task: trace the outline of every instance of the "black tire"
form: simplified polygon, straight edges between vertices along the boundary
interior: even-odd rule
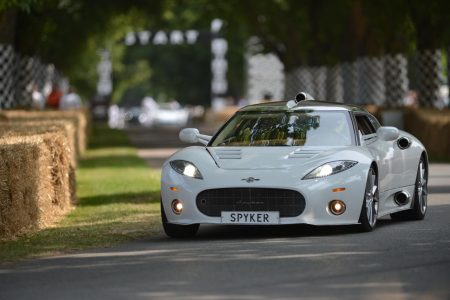
[[[428,172],[425,161],[422,157],[419,162],[416,178],[415,184],[414,197],[411,209],[390,214],[392,220],[399,221],[422,220],[425,216],[427,208],[427,200],[428,190],[427,186],[428,178]]]
[[[168,221],[161,200],[161,216],[163,228],[167,236],[174,238],[189,238],[195,236],[198,230],[200,225],[199,224],[185,225],[181,225],[168,223]]]
[[[365,192],[359,220],[360,224],[359,229],[364,232],[370,232],[375,228],[377,220],[378,212],[379,196],[377,175],[375,170],[371,167],[369,170],[367,179]]]

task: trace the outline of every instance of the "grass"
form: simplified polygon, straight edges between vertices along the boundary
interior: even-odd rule
[[[0,262],[12,262],[23,258],[49,255],[84,249],[110,246],[121,242],[148,237],[160,231],[160,216],[159,203],[160,175],[159,170],[151,170],[142,159],[138,158],[135,149],[131,147],[124,133],[120,131],[110,129],[97,125],[93,130],[90,147],[80,162],[77,172],[77,194],[79,201],[75,209],[54,226],[35,233],[24,236],[12,241],[0,241]]]

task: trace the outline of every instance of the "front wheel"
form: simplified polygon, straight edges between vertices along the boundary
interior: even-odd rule
[[[420,220],[424,219],[426,213],[427,207],[427,200],[428,190],[427,186],[428,176],[428,172],[423,158],[421,158],[419,162],[416,178],[415,185],[415,189],[413,203],[411,209],[391,214],[391,219],[400,221],[413,220]]]
[[[368,174],[366,185],[365,193],[359,221],[360,221],[360,229],[365,232],[370,232],[375,228],[377,220],[378,214],[379,197],[378,196],[378,182],[376,173],[374,169],[370,167]]]
[[[172,224],[168,222],[164,209],[164,208],[161,200],[161,216],[163,228],[167,236],[175,238],[187,238],[195,236],[199,228],[199,224],[185,225]]]

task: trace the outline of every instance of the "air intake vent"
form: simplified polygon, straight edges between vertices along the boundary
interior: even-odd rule
[[[312,150],[304,150],[298,149],[293,152],[289,154],[289,158],[304,158],[306,159],[311,158],[320,153],[322,151]]]
[[[294,217],[299,215],[305,210],[305,200],[302,194],[294,190],[265,188],[221,188],[202,191],[197,195],[196,200],[197,208],[205,215],[213,217],[220,217],[222,211],[276,211],[280,213],[280,217]]]
[[[219,159],[241,159],[241,149],[218,149],[214,150],[214,152]]]

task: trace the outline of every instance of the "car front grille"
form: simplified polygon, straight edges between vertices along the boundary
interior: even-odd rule
[[[218,189],[211,189],[200,192],[197,196],[196,201],[197,208],[205,215],[213,217],[220,217],[222,211],[278,211],[281,217],[294,217],[299,215],[305,210],[305,200],[301,193],[293,190],[268,188],[220,188]]]

